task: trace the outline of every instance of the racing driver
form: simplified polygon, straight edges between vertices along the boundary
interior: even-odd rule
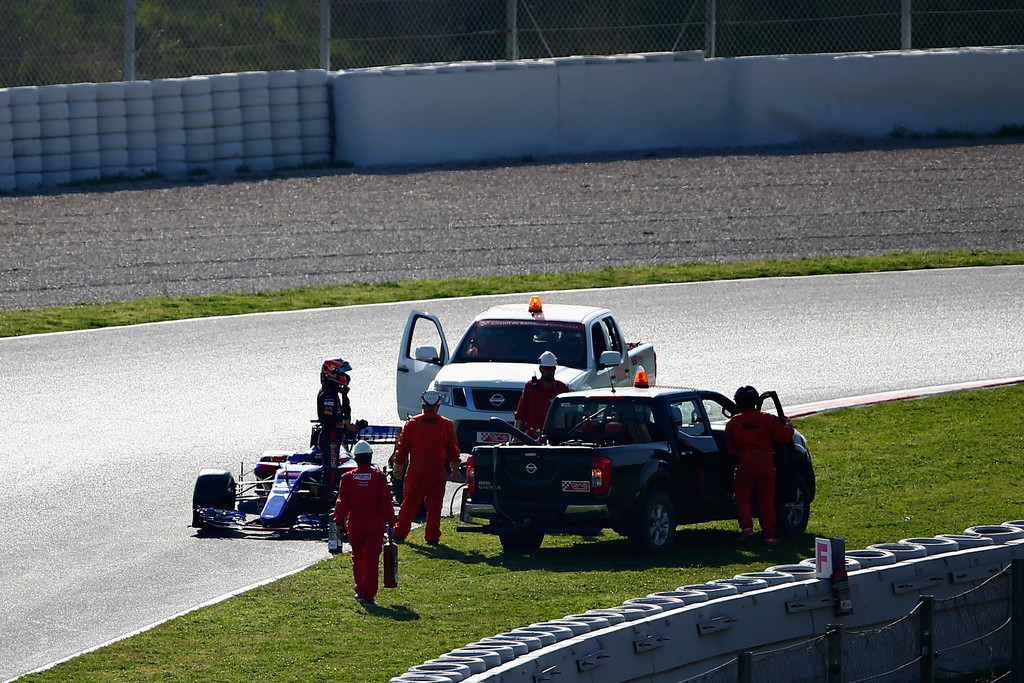
[[[317,397],[317,414],[320,430],[317,444],[320,452],[325,473],[321,496],[333,502],[330,497],[338,484],[338,456],[339,444],[356,432],[367,427],[366,420],[360,420],[353,424],[351,420],[351,408],[348,396],[350,381],[351,364],[342,358],[324,360],[321,370],[321,387]]]

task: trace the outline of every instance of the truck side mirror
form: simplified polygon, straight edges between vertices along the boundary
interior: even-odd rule
[[[619,352],[609,350],[601,353],[598,364],[601,368],[609,368],[618,366],[622,362],[622,358]]]
[[[420,346],[415,349],[414,355],[416,360],[423,362],[434,364],[440,364],[440,360],[437,349],[432,346]]]

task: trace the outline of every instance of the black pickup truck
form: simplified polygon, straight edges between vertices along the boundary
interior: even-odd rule
[[[555,399],[544,426],[545,444],[534,443],[523,434],[519,443],[475,447],[467,462],[467,485],[463,495],[460,531],[498,534],[505,551],[531,551],[539,547],[545,534],[596,535],[609,528],[628,538],[635,551],[660,554],[671,550],[677,525],[736,518],[731,486],[735,460],[725,452],[725,425],[736,410],[734,402],[720,393],[705,390],[653,387],[614,390],[604,389],[565,393]],[[777,488],[777,534],[794,535],[805,532],[815,491],[815,477],[805,438],[797,431],[791,443],[776,448]],[[777,414],[783,415],[777,395],[772,392],[761,395],[761,402],[772,399]]]

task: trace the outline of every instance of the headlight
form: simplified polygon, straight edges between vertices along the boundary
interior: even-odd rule
[[[452,390],[450,386],[446,385],[437,385],[433,388],[440,394],[441,401],[441,405],[452,405],[451,394]]]

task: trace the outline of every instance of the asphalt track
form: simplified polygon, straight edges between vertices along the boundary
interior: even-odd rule
[[[322,538],[206,537],[187,527],[193,482],[200,468],[244,469],[265,449],[305,448],[320,364],[325,355],[341,355],[354,361],[352,399],[355,414],[377,424],[396,424],[395,389],[398,339],[411,308],[425,308],[441,318],[449,334],[458,334],[481,309],[498,302],[526,302],[520,294],[224,317],[0,339],[0,467],[12,476],[3,501],[11,511],[29,511],[7,517],[0,565],[5,601],[0,611],[0,680],[26,673],[227,594],[327,558]],[[709,387],[727,392],[744,383],[778,391],[787,407],[858,395],[1024,375],[1024,348],[1018,332],[1024,328],[1024,265],[715,282],[544,293],[544,301],[607,306],[618,313],[628,339],[653,342],[658,352],[658,384]]]
[[[1024,145],[943,141],[762,150],[454,168],[339,171],[259,180],[172,186],[148,182],[55,194],[0,197],[0,308],[12,309],[91,301],[420,277],[572,270],[599,266],[959,249],[1023,250],[1020,165]],[[66,466],[87,477],[92,462],[124,460],[135,480],[158,481],[168,472],[140,455],[134,443],[132,416],[145,414],[160,440],[146,442],[151,455],[176,462],[180,475],[165,503],[170,519],[140,513],[115,520],[141,527],[136,535],[112,528],[100,544],[90,532],[68,533],[67,520],[56,506],[40,521],[43,533],[13,534],[12,558],[56,567],[77,556],[76,570],[57,573],[73,590],[48,594],[60,621],[11,612],[20,656],[6,676],[28,670],[224,592],[210,584],[201,596],[187,580],[157,588],[131,560],[132,579],[110,595],[83,589],[113,576],[60,545],[59,537],[88,539],[96,554],[123,546],[126,536],[139,540],[132,552],[160,567],[186,543],[198,555],[178,570],[193,579],[225,579],[237,588],[259,580],[249,559],[277,554],[261,544],[201,544],[183,536],[174,511],[186,509],[191,475],[213,455],[252,451],[235,443],[243,415],[217,422],[241,410],[251,386],[219,391],[235,377],[223,363],[195,357],[196,348],[232,358],[262,354],[271,362],[265,388],[293,386],[291,398],[261,397],[266,422],[245,426],[253,446],[295,440],[295,426],[307,421],[301,380],[322,356],[325,336],[361,358],[377,353],[395,333],[377,314],[361,324],[377,340],[363,347],[349,311],[322,312],[331,322],[308,328],[301,313],[276,334],[267,330],[267,318],[248,317],[200,329],[155,326],[139,330],[157,338],[143,346],[119,332],[12,340],[2,348],[11,391],[6,432],[32,447],[4,452],[9,465],[53,452],[49,438],[31,440],[44,407],[25,386],[74,397],[77,450]],[[671,304],[680,317],[666,326],[623,301],[616,305],[636,339],[660,338],[664,376],[680,376],[721,389],[756,374],[795,401],[836,397],[847,387],[834,376],[848,366],[863,392],[977,378],[978,363],[988,363],[982,379],[1021,374],[1019,327],[1020,280],[1014,275],[991,318],[999,320],[989,335],[1008,341],[994,359],[975,336],[986,318],[969,324],[955,317],[987,294],[985,287],[954,297],[906,283],[930,276],[921,274],[896,277],[865,300],[859,334],[840,321],[841,334],[816,342],[779,331],[753,341],[740,336],[750,325],[765,330],[782,321],[769,313],[783,295],[790,310],[818,310],[801,325],[827,323],[865,292],[861,279],[828,306],[815,286],[802,293],[804,304],[764,283],[744,294],[746,284],[715,284],[711,299],[694,294]],[[813,350],[829,357],[805,369],[805,381],[779,386],[800,364],[769,355],[779,335],[797,355]],[[861,352],[873,361],[897,348],[905,362],[866,375],[850,358]],[[243,395],[212,412],[190,404],[196,390],[207,396],[212,385],[222,399]],[[292,546],[275,571],[290,571],[316,552]],[[919,292],[935,295],[934,316],[918,325]],[[192,371],[184,387],[168,380],[167,359]],[[745,317],[706,324],[723,305],[733,310],[746,305]],[[98,356],[107,359],[96,368],[69,372],[60,358],[91,362]],[[919,328],[929,332],[920,352],[907,346],[906,334]],[[687,318],[705,321],[694,354],[685,351],[694,340]],[[154,396],[122,413],[128,392]],[[26,586],[15,604],[32,605],[38,586]],[[77,477],[63,478],[54,496],[68,495]],[[185,332],[175,346],[159,336],[171,328]],[[226,326],[225,335],[208,345],[208,330]],[[951,291],[976,278],[965,270]],[[186,463],[180,462],[183,434],[189,436]],[[77,526],[97,517],[75,513]],[[207,552],[221,555],[213,565],[201,557]],[[101,486],[131,485],[108,477]],[[390,374],[391,360],[373,360]]]
[[[354,169],[296,172],[279,177],[171,184],[151,180],[0,198],[0,309],[11,310],[86,302],[409,279],[582,270],[602,267],[699,261],[711,263],[915,251],[956,250],[1024,251],[1024,140],[891,140],[700,152],[668,152],[640,157],[594,157],[452,167]]]

